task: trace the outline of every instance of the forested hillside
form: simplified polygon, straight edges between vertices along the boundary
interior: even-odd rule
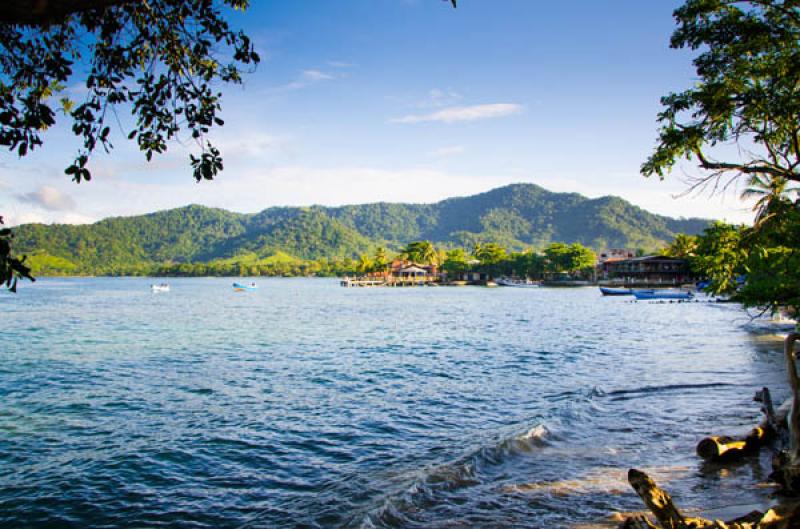
[[[233,264],[294,260],[349,259],[382,246],[392,252],[415,240],[429,240],[441,248],[465,247],[470,250],[476,243],[495,242],[511,251],[543,246],[549,242],[578,242],[594,248],[619,247],[655,249],[672,240],[677,233],[697,234],[709,224],[704,219],[676,219],[652,214],[616,197],[590,199],[574,193],[553,193],[533,184],[514,184],[473,196],[448,199],[434,204],[399,204],[381,203],[336,207],[270,208],[256,214],[240,214],[196,205],[134,217],[105,219],[89,226],[26,224],[17,228],[17,251],[30,255],[39,273],[144,273],[156,266],[167,264],[224,262]]]

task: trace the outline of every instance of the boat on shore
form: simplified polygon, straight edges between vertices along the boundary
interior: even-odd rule
[[[238,292],[247,291],[252,291],[257,290],[258,286],[254,282],[247,284],[235,282],[234,281],[233,286],[234,290]]]
[[[671,290],[652,290],[648,291],[642,290],[634,290],[633,294],[637,300],[690,300],[694,298],[694,294],[690,292]]]
[[[150,285],[151,291],[155,293],[160,292],[169,292],[170,288],[169,284],[165,283],[160,283],[162,284],[152,284]]]
[[[500,286],[523,288],[536,288],[541,287],[539,283],[532,281],[528,279],[516,279],[508,277],[500,277],[495,280],[496,284]]]

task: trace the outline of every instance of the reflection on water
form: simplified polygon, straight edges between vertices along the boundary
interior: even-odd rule
[[[334,280],[261,280],[257,292],[235,293],[226,279],[172,279],[169,294],[150,293],[151,279],[44,279],[14,295],[0,294],[0,527],[356,527],[373,528],[506,527],[587,527],[617,511],[638,511],[642,505],[624,481],[628,467],[648,468],[686,509],[765,501],[770,489],[755,486],[766,479],[767,456],[725,469],[702,464],[694,455],[695,442],[709,433],[744,433],[760,418],[752,394],[766,384],[779,400],[786,395],[780,347],[772,328],[756,329],[734,305],[638,303],[601,297],[595,289],[341,289]]]

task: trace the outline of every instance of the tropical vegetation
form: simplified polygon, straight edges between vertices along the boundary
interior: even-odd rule
[[[700,50],[694,61],[698,79],[691,88],[662,98],[664,109],[659,116],[661,127],[657,148],[642,167],[643,174],[663,176],[683,158],[696,162],[701,172],[693,180],[692,187],[719,190],[739,182],[744,184],[743,198],[754,200],[755,221],[752,226],[735,226],[718,223],[711,226],[691,244],[688,240],[675,241],[667,251],[689,255],[696,270],[711,279],[711,292],[730,294],[748,306],[774,311],[785,307],[796,314],[800,301],[800,203],[796,197],[800,180],[800,77],[800,16],[796,2],[785,0],[755,0],[736,2],[720,0],[688,0],[674,13],[679,25],[672,38],[672,47]],[[725,144],[737,145],[737,149],[719,148]]]
[[[241,214],[196,205],[134,217],[108,219],[89,225],[24,225],[16,228],[15,251],[26,255],[35,275],[147,275],[157,273],[199,275],[332,275],[370,270],[384,270],[392,258],[401,254],[407,259],[423,264],[436,264],[453,271],[466,269],[469,262],[475,260],[485,267],[503,268],[512,256],[529,254],[535,249],[543,250],[556,241],[564,244],[548,249],[550,262],[565,260],[564,270],[574,268],[569,259],[581,265],[587,259],[569,253],[574,244],[599,250],[607,247],[662,248],[680,232],[699,233],[709,222],[698,219],[673,219],[650,214],[618,198],[589,199],[573,194],[551,193],[530,183],[504,187],[475,196],[450,199],[434,204],[372,204],[339,207],[271,208],[255,214]],[[539,264],[523,264],[519,256],[515,269],[539,272]]]

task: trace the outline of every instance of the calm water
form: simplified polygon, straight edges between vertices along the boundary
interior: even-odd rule
[[[602,298],[595,289],[488,289],[482,288],[342,289],[335,280],[297,279],[260,280],[258,292],[234,293],[227,279],[171,279],[171,293],[151,294],[148,279],[42,279],[0,299],[0,527],[358,528],[567,527],[602,519],[615,511],[642,508],[624,480],[628,467],[648,468],[685,507],[763,500],[769,491],[753,485],[767,473],[765,461],[757,460],[726,470],[701,464],[693,454],[696,440],[711,432],[734,433],[747,430],[759,417],[752,393],[765,384],[785,396],[782,362],[774,341],[731,305],[633,303],[624,298]]]

